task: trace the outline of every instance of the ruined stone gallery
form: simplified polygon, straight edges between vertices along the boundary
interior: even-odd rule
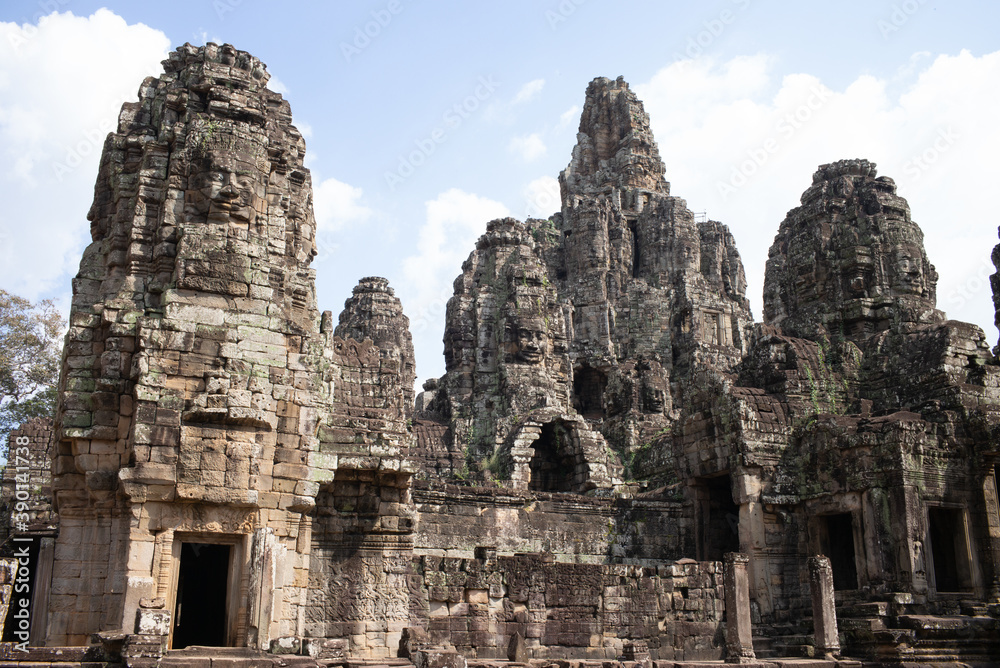
[[[277,665],[340,665],[348,659],[456,667],[489,659],[655,661],[662,668],[684,661],[824,655],[877,663],[1000,662],[1000,367],[982,330],[937,311],[934,273],[918,226],[892,180],[863,158],[821,164],[798,204],[779,221],[766,265],[763,323],[753,321],[737,241],[724,223],[697,219],[671,188],[642,104],[623,80],[595,79],[587,88],[576,148],[560,177],[561,209],[547,219],[493,219],[456,274],[443,335],[446,372],[414,394],[415,361],[407,317],[385,278],[361,278],[338,318],[317,308],[312,260],[316,251],[311,179],[288,102],[268,88],[265,66],[246,52],[212,44],[178,49],[122,109],[117,128],[106,140],[89,217],[92,237],[75,280],[55,421],[35,421],[12,433],[4,491],[14,521],[6,547],[31,547],[31,638],[17,636],[16,601],[9,605],[4,640],[24,642],[37,662],[102,661],[134,666],[203,665],[212,657],[284,656]],[[32,502],[18,507],[22,475],[31,477]],[[18,446],[32,452],[20,469],[13,465]],[[1,590],[9,604],[16,562]]]

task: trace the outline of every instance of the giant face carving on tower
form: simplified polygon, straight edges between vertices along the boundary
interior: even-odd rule
[[[923,248],[921,229],[911,220],[908,202],[897,194],[895,183],[888,177],[876,177],[875,165],[863,160],[849,160],[820,166],[809,189],[802,195],[802,205],[788,213],[771,250],[765,281],[765,323],[778,324],[784,334],[809,338],[843,336],[857,343],[894,323],[917,323],[937,321],[944,316],[934,307],[937,276]]]
[[[895,248],[895,256],[893,286],[894,292],[919,296],[923,294],[924,286],[923,257],[920,248],[912,244],[905,244]]]
[[[513,326],[514,354],[516,361],[531,365],[537,365],[542,363],[549,352],[549,335],[543,318],[528,316],[522,316],[517,318]]]
[[[250,224],[255,222],[258,214],[264,214],[267,185],[270,167],[263,144],[234,138],[232,127],[224,129],[205,130],[198,136],[189,169],[188,189],[186,196],[192,214],[204,222],[232,222]]]

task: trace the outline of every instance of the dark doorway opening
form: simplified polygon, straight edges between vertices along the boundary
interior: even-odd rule
[[[707,502],[705,526],[705,560],[721,561],[726,552],[739,552],[739,507],[733,500],[730,474],[704,479],[704,484],[707,491]]]
[[[175,610],[172,648],[179,649],[192,645],[207,646],[227,646],[227,593],[229,577],[231,545],[196,543],[182,543]]]
[[[605,413],[604,400],[604,393],[607,381],[606,375],[599,370],[584,366],[575,371],[573,385],[576,408],[580,414],[589,417],[603,417]]]
[[[930,507],[928,511],[928,531],[932,554],[935,589],[940,592],[951,592],[964,591],[972,588],[971,564],[962,510],[955,508]]]
[[[570,492],[576,471],[575,463],[572,457],[567,456],[570,449],[569,432],[559,423],[551,422],[542,426],[540,435],[532,444],[533,454],[529,464],[530,471],[529,490],[543,492]]]
[[[841,513],[819,517],[819,536],[820,552],[830,559],[833,578],[834,589],[840,591],[858,589],[858,577],[855,553],[855,546],[853,522],[853,517],[851,513]]]

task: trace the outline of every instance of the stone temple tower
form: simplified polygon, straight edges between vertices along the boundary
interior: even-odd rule
[[[425,467],[433,469],[462,450],[473,469],[479,460],[495,478],[510,478],[514,487],[560,491],[586,491],[620,482],[621,463],[643,448],[662,472],[671,469],[667,447],[644,448],[669,433],[695,385],[687,381],[730,371],[748,350],[751,318],[742,263],[729,228],[716,221],[698,221],[683,199],[672,196],[644,107],[623,79],[596,78],[588,85],[575,147],[569,164],[560,175],[561,209],[547,220],[492,220],[464,265],[448,307],[445,337],[446,375],[434,384],[433,400],[421,404],[437,408],[437,426],[417,425],[428,448]],[[449,425],[451,442],[433,442],[445,422]],[[564,471],[563,481],[550,480],[547,471]]]
[[[302,636],[318,494],[331,504],[360,478],[375,488],[393,488],[392,499],[405,498],[408,477],[399,464],[400,449],[406,446],[405,410],[399,402],[405,371],[401,359],[383,363],[372,332],[333,333],[332,318],[317,312],[311,260],[315,252],[310,173],[303,165],[304,141],[292,123],[289,104],[266,87],[269,75],[259,60],[229,45],[179,48],[164,63],[164,74],[144,81],[137,101],[123,106],[117,130],[106,141],[90,215],[92,238],[75,281],[57,417],[53,491],[62,522],[55,553],[48,633],[49,644],[85,644],[91,633],[106,630],[136,631],[137,618],[168,620],[171,647],[204,644],[267,648],[276,636]],[[394,521],[390,528],[366,525],[360,537],[378,533],[376,558],[408,525]],[[378,452],[373,455],[364,424],[378,422]],[[351,415],[353,392],[365,395],[365,414]],[[324,549],[335,556],[338,548],[325,539]],[[351,419],[352,432],[337,429]]]

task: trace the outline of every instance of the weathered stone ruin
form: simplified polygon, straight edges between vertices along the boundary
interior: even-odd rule
[[[337,321],[317,309],[312,268],[315,226],[304,143],[281,96],[268,90],[265,66],[247,53],[211,44],[174,51],[159,78],[146,80],[106,143],[90,216],[92,236],[76,280],[55,424],[33,423],[12,434],[9,448],[30,448],[31,507],[17,507],[17,472],[3,479],[13,541],[31,542],[31,631],[22,639],[8,612],[6,656],[47,665],[391,665],[459,668],[505,661],[671,667],[709,659],[780,666],[791,655],[839,666],[1000,662],[1000,510],[997,488],[1000,430],[1000,367],[979,327],[947,320],[935,303],[936,276],[906,202],[869,161],[848,160],[820,166],[800,203],[781,223],[766,265],[764,323],[753,323],[734,237],[723,223],[699,220],[671,190],[643,106],[623,80],[596,79],[589,85],[572,160],[560,176],[562,208],[548,219],[492,220],[461,269],[445,316],[445,373],[414,396],[415,362],[407,317],[385,278],[362,278]],[[9,603],[18,561],[0,563],[0,603]]]

